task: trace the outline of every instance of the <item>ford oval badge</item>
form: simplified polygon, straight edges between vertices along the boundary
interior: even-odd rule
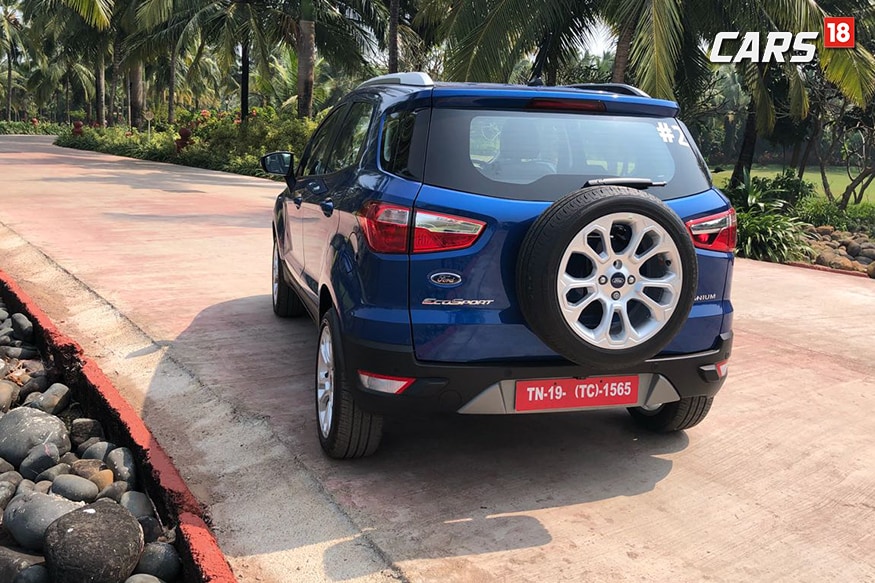
[[[458,274],[450,272],[438,272],[430,275],[429,279],[436,285],[444,287],[451,287],[459,285],[462,281],[462,277]]]

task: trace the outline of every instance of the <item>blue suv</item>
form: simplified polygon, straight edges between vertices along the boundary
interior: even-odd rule
[[[648,429],[666,433],[691,427],[703,420],[725,379],[732,340],[732,306],[729,299],[736,231],[735,211],[716,188],[674,102],[653,99],[634,87],[612,84],[557,87],[435,83],[424,73],[400,73],[370,79],[344,98],[322,122],[296,164],[290,152],[275,152],[262,157],[264,171],[284,176],[288,187],[277,197],[273,218],[273,309],[282,318],[310,314],[319,326],[315,386],[318,439],[329,457],[352,458],[372,454],[380,443],[384,416],[416,410],[468,414],[506,414],[627,408],[636,422]]]

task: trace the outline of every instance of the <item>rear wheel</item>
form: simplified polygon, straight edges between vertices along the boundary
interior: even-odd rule
[[[316,366],[316,405],[318,432],[320,444],[325,452],[332,458],[345,459],[369,456],[377,450],[382,436],[383,420],[381,416],[362,410],[354,400],[343,356],[338,319],[335,310],[331,307],[321,321]]]
[[[273,250],[272,271],[272,299],[273,309],[276,315],[282,317],[295,317],[303,315],[305,311],[304,306],[294,289],[286,282],[282,272],[281,263],[278,246],[274,238]]]
[[[683,398],[678,401],[662,404],[652,407],[636,407],[628,409],[630,414],[637,424],[651,431],[666,433],[690,428],[698,424],[707,416],[713,402],[713,397],[696,396]]]

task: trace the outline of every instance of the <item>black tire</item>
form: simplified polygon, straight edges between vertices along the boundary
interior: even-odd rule
[[[356,403],[351,390],[350,372],[346,368],[342,348],[340,327],[335,309],[331,308],[327,311],[320,324],[320,345],[323,335],[323,330],[327,328],[330,332],[333,360],[333,395],[331,420],[327,434],[323,432],[320,415],[319,398],[319,346],[317,343],[316,385],[316,404],[317,432],[321,446],[328,456],[338,459],[358,458],[372,455],[378,449],[382,436],[383,420],[382,416],[365,411]]]
[[[694,247],[682,221],[667,205],[654,196],[631,188],[614,186],[585,188],[565,196],[552,205],[534,222],[523,241],[517,263],[517,295],[522,313],[529,326],[545,344],[559,354],[576,363],[605,370],[621,369],[641,362],[659,353],[675,336],[686,321],[694,301],[698,276],[698,263]],[[657,223],[671,238],[677,249],[681,265],[681,284],[674,310],[663,325],[650,337],[636,345],[605,348],[587,341],[573,330],[563,316],[558,299],[557,280],[563,255],[575,236],[590,223],[610,214],[625,212],[634,213]],[[612,230],[611,245],[615,238]]]
[[[285,280],[284,271],[281,266],[282,265],[277,243],[274,237],[273,249],[272,278],[272,300],[273,310],[276,315],[283,318],[294,317],[299,317],[305,313],[305,308],[300,298],[297,293]]]
[[[696,396],[683,398],[678,401],[663,404],[658,409],[651,411],[638,407],[629,408],[628,411],[636,423],[640,426],[651,431],[662,433],[673,432],[690,428],[701,422],[707,415],[713,403],[713,397]]]

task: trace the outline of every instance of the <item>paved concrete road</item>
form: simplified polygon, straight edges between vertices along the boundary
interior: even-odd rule
[[[12,273],[117,381],[182,469],[193,490],[211,507],[217,536],[242,581],[724,581],[875,581],[875,280],[738,260],[734,291],[737,336],[729,380],[705,423],[683,434],[659,437],[638,431],[623,412],[496,418],[410,419],[393,423],[378,457],[351,463],[330,462],[320,454],[315,434],[311,388],[316,329],[307,321],[281,321],[271,316],[269,295],[270,208],[278,186],[266,181],[54,148],[42,138],[0,138],[0,267]]]

